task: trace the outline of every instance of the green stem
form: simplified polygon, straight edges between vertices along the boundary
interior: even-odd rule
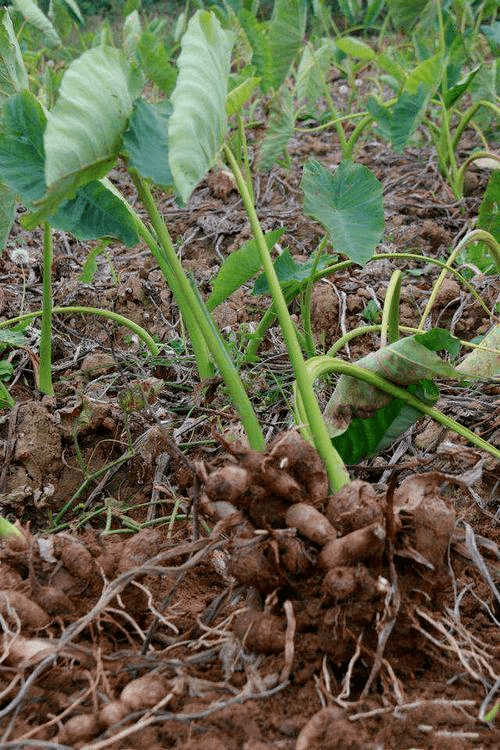
[[[446,269],[465,287],[483,309],[490,318],[492,313],[482,299],[475,288],[456,269],[447,266],[445,262],[434,258],[420,255],[413,253],[379,253],[370,260],[376,261],[381,259],[402,260],[413,260],[433,264]],[[243,361],[247,362],[251,362],[255,361],[258,349],[268,329],[273,323],[276,318],[276,312],[273,304],[264,314],[259,323],[255,332],[250,338]],[[324,268],[317,272],[314,277],[313,282],[351,266],[353,262],[349,260],[346,260]],[[293,297],[287,295],[286,300],[288,305],[292,301]]]
[[[477,111],[483,106],[491,109],[497,116],[500,115],[500,108],[492,102],[485,100],[480,100],[472,105],[463,113],[457,126],[455,132],[452,142],[453,149],[455,150],[465,129]]]
[[[167,280],[174,282],[174,292],[190,335],[199,336],[199,351],[202,343],[214,360],[227,387],[234,405],[239,414],[251,447],[262,451],[265,447],[265,440],[257,416],[244,387],[238,372],[227,351],[223,341],[217,331],[208,311],[195,292],[184,272],[180,261],[176,253],[165,223],[159,213],[148,185],[135,173],[133,178],[141,200],[144,204],[161,247],[159,248],[144,224],[139,221],[138,230],[165,271]]]
[[[228,146],[224,145],[223,150],[235,177],[259,252],[261,261],[274,303],[282,333],[305,408],[307,424],[315,446],[325,465],[332,490],[337,491],[351,480],[341,459],[331,443],[313,388],[287,306],[263,233],[257,214],[243,176],[235,158]]]
[[[134,322],[112,311],[105,310],[98,308],[78,306],[68,306],[66,307],[56,307],[52,308],[52,314],[90,314],[106,318],[128,328],[142,340],[153,356],[157,356],[161,350],[150,335],[140,326]],[[35,311],[0,322],[0,329],[21,322],[32,320],[43,315],[43,311]]]
[[[39,390],[50,397],[54,395],[51,370],[52,364],[51,352],[52,344],[52,271],[53,254],[52,231],[48,222],[44,222],[43,227],[43,279],[40,348]]]
[[[254,199],[252,176],[250,165],[248,147],[243,117],[239,113],[238,118],[238,132],[240,140],[243,158],[243,163],[245,178],[248,189],[253,201]]]
[[[386,380],[380,376],[357,365],[328,357],[324,356],[315,358],[308,362],[313,374],[308,375],[311,381],[328,372],[333,372],[357,378],[364,381],[395,398],[401,399],[409,405],[437,421],[447,428],[463,436],[470,442],[496,458],[500,459],[500,451],[471,431],[437,409],[425,403],[404,389]],[[298,419],[303,418],[305,411],[300,393],[296,393],[296,409]]]
[[[145,207],[156,235],[156,239],[152,234],[141,219],[134,213],[138,233],[147,245],[158,264],[179,307],[183,321],[187,329],[195,357],[199,375],[202,380],[212,378],[214,373],[206,341],[199,327],[197,317],[195,312],[196,308],[188,304],[185,292],[186,286],[192,291],[190,283],[186,277],[167,228],[157,208],[148,185],[136,172],[130,170],[131,177],[137,189],[139,197]]]
[[[357,124],[347,141],[343,153],[343,159],[351,159],[355,145],[359,138],[362,132],[373,120],[373,115],[366,115],[363,120]]]
[[[419,325],[419,330],[424,330],[426,320],[429,315],[447,273],[454,270],[450,266],[462,250],[470,243],[482,241],[489,247],[496,258],[496,262],[500,264],[500,245],[488,231],[477,229],[468,233],[458,244],[452,252],[444,265],[440,275],[434,285]]]
[[[497,162],[500,170],[500,157],[497,155],[489,151],[476,151],[468,156],[466,160],[462,164],[459,169],[457,175],[457,186],[460,192],[460,197],[463,197],[463,188],[466,171],[470,164],[479,159],[483,158],[487,158]]]

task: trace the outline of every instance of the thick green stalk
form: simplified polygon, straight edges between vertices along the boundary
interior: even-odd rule
[[[165,274],[168,281],[173,281],[174,285],[173,291],[191,337],[192,332],[202,337],[202,342],[215,362],[230,394],[233,403],[239,414],[251,447],[257,450],[264,450],[265,440],[258,419],[235,366],[205,307],[195,292],[185,274],[180,261],[176,253],[165,223],[159,213],[148,186],[138,175],[133,175],[134,182],[138,190],[141,199],[147,211],[160,245],[159,249],[154,239],[142,222],[138,221],[138,230],[149,246]]]
[[[154,230],[156,234],[156,239],[134,211],[138,233],[148,246],[159,266],[179,306],[183,321],[187,329],[195,357],[199,375],[202,380],[212,378],[214,373],[206,341],[200,330],[195,312],[196,308],[192,308],[186,301],[186,297],[183,291],[183,284],[191,285],[185,276],[175,250],[168,230],[157,208],[148,185],[139,175],[131,170],[130,174],[138,191],[139,196],[148,213]]]
[[[153,356],[157,356],[161,350],[147,331],[137,324],[129,319],[115,312],[98,308],[79,306],[69,306],[65,307],[52,307],[52,315],[59,314],[90,314],[106,318],[120,325],[127,327],[143,341]],[[43,311],[35,311],[18,316],[4,321],[0,321],[0,329],[6,327],[22,322],[32,320],[43,315]]]
[[[298,386],[304,402],[307,424],[315,446],[325,465],[332,490],[337,491],[351,480],[340,456],[332,446],[306,366],[281,287],[267,247],[257,214],[243,176],[235,158],[228,146],[224,145],[223,150],[235,177],[258,249],[285,342]]]
[[[52,267],[53,255],[52,232],[51,228],[48,222],[44,222],[43,229],[43,279],[40,348],[39,390],[49,396],[54,396],[51,367],[52,329]]]

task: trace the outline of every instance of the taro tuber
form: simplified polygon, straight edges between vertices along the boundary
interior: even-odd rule
[[[332,540],[324,546],[318,558],[318,562],[321,568],[328,569],[339,566],[349,566],[363,561],[380,558],[383,552],[385,544],[385,530],[379,523],[375,523],[352,532],[338,539]]]
[[[336,531],[332,525],[322,513],[312,506],[305,503],[296,503],[289,508],[286,514],[286,520],[287,526],[296,528],[299,533],[314,543],[323,546],[329,541],[336,538]]]
[[[208,477],[204,488],[207,495],[212,502],[224,501],[237,506],[241,497],[249,487],[250,479],[248,472],[242,467],[233,464],[229,464],[212,472]]]
[[[274,615],[252,610],[248,610],[236,617],[234,628],[235,635],[242,641],[247,648],[257,653],[279,653],[283,651],[285,647],[286,625],[284,619]]]
[[[21,629],[26,629],[38,630],[47,626],[50,621],[50,617],[44,609],[21,592],[13,591],[0,591],[0,614],[4,617],[11,615],[19,617],[21,625]]]
[[[328,598],[338,602],[354,597],[358,600],[369,601],[375,599],[380,595],[381,591],[380,587],[364,566],[359,565],[356,567],[335,567],[330,569],[325,576],[322,585],[322,589],[326,596]]]
[[[159,702],[166,696],[168,688],[167,682],[164,677],[158,674],[148,674],[131,681],[123,689],[120,696],[120,701],[132,711],[139,710],[145,708],[151,708]]]

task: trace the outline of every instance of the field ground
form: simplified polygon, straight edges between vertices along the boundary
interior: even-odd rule
[[[0,509],[10,520],[21,518],[28,542],[2,545],[1,590],[23,592],[31,604],[17,622],[7,595],[0,594],[4,657],[0,673],[0,747],[169,748],[215,750],[411,750],[491,750],[500,747],[500,719],[486,723],[478,718],[493,708],[500,694],[498,464],[425,419],[384,455],[350,468],[352,478],[370,483],[380,499],[393,492],[388,464],[395,464],[396,485],[427,472],[427,489],[419,490],[440,508],[454,508],[455,527],[449,551],[432,573],[416,560],[387,556],[365,563],[372,574],[399,585],[399,602],[392,616],[378,593],[368,600],[355,593],[343,604],[329,604],[317,572],[277,571],[282,541],[268,508],[282,521],[279,498],[271,489],[262,510],[252,512],[268,531],[248,559],[239,558],[245,536],[228,523],[217,523],[205,511],[200,476],[226,460],[213,431],[241,439],[237,417],[220,382],[198,383],[175,304],[147,249],[112,245],[99,257],[92,284],[78,280],[90,247],[55,232],[54,305],[101,306],[138,322],[166,346],[154,363],[131,332],[92,315],[56,315],[53,346],[55,398],[41,398],[35,389],[38,325],[31,327],[32,348],[15,351],[14,410],[2,412],[0,425],[3,465],[0,475]],[[356,159],[371,168],[384,186],[386,222],[383,252],[409,251],[443,259],[476,219],[487,176],[473,171],[466,199],[457,203],[437,171],[433,151],[424,144],[397,155],[373,139],[362,148]],[[223,258],[250,236],[237,192],[224,172],[214,170],[195,192],[185,210],[158,194],[162,210],[182,257],[205,296]],[[298,261],[306,259],[321,239],[321,227],[303,216],[300,187],[301,165],[309,156],[334,169],[340,157],[333,135],[297,135],[290,145],[291,165],[256,178],[256,202],[264,230],[287,228],[281,241]],[[312,323],[320,352],[344,332],[365,323],[363,313],[370,300],[381,302],[395,264],[387,258],[346,270],[315,285],[312,301]],[[257,362],[243,374],[270,443],[290,425],[291,371],[278,328],[270,329]],[[27,235],[18,225],[0,261],[0,314],[4,319],[41,307],[41,236]],[[499,385],[484,382],[466,389],[445,381],[439,408],[498,445],[500,416]],[[485,332],[491,323],[469,293],[449,278],[440,292],[432,322],[467,340]],[[218,323],[235,349],[263,312],[267,301],[241,290],[214,312]],[[416,326],[437,274],[436,266],[405,263],[400,322]],[[498,292],[497,278],[477,277],[473,283],[491,308]],[[357,359],[378,344],[366,335],[341,354]],[[117,701],[128,682],[154,674],[129,702]],[[133,201],[133,191],[118,170],[111,175]],[[474,557],[466,528],[474,531],[479,550]],[[307,492],[308,478],[295,474],[301,493]],[[189,512],[193,498],[198,511],[194,522]],[[321,384],[320,398],[326,403],[328,388]],[[147,390],[147,405],[138,396],[138,389]],[[484,558],[492,579],[479,567]]]

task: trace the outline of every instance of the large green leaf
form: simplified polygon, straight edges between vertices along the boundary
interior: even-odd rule
[[[304,50],[297,69],[296,80],[296,92],[298,101],[306,104],[307,111],[317,114],[317,102],[320,96],[324,95],[326,76],[328,70],[331,64],[333,55],[332,42],[327,42],[317,49],[313,49],[311,45],[305,46]]]
[[[22,15],[26,21],[43,33],[49,46],[60,46],[62,42],[56,30],[50,21],[43,12],[33,0],[12,0],[12,4]]]
[[[30,92],[24,91],[9,98],[4,107],[3,115],[5,132],[0,134],[0,178],[13,192],[18,194],[25,205],[31,207],[45,192],[45,161],[43,137],[46,121],[44,111]],[[61,203],[55,215],[49,217],[52,225],[69,232],[80,239],[93,239],[103,236],[110,236],[118,238],[128,245],[133,245],[137,240],[134,220],[123,201],[112,191],[98,181],[93,181],[79,189],[75,197]],[[6,193],[4,207],[6,214],[4,222],[0,211],[0,240],[7,227],[11,211],[12,196]]]
[[[11,18],[7,9],[0,10],[0,107],[7,97],[15,93],[28,88],[28,76],[25,68],[21,51],[13,27]]]
[[[451,107],[470,87],[472,82],[483,65],[477,65],[463,78],[447,90],[444,94],[443,99],[446,107]]]
[[[176,86],[171,98],[173,109],[169,122],[169,163],[177,191],[182,201],[186,202],[194,189],[211,166],[221,146],[226,133],[227,120],[226,107],[231,50],[234,36],[223,30],[215,15],[208,11],[197,11],[190,21],[181,43],[181,51],[178,61],[179,71]]]
[[[4,132],[0,134],[0,179],[20,196],[21,200],[29,207],[45,194],[45,169],[43,141],[43,133],[47,122],[42,108],[33,95],[27,91],[23,91],[9,98],[5,103],[3,112]]]
[[[454,367],[440,358],[436,353],[417,341],[414,335],[400,340],[369,354],[357,362],[360,367],[380,375],[396,385],[405,386],[425,380],[432,380],[437,377],[457,379],[459,375]],[[367,383],[350,376],[342,375],[324,412],[324,418],[332,437],[342,433],[347,429],[350,421],[351,407],[361,415],[368,417],[390,402],[392,398],[384,392]]]
[[[124,202],[99,181],[92,181],[79,189],[75,197],[61,204],[56,214],[50,219],[50,223],[55,227],[69,232],[78,239],[83,240],[98,239],[102,237],[114,237],[128,246],[134,246],[138,240],[135,221]]]
[[[264,85],[277,89],[282,85],[287,76],[295,57],[303,44],[303,39],[305,32],[307,16],[307,0],[275,0],[273,11],[269,26],[269,47],[271,56],[272,66],[268,80],[264,80]]]
[[[140,99],[135,103],[132,116],[129,121],[129,126],[123,137],[123,148],[129,159],[129,166],[137,170],[142,177],[150,179],[156,184],[165,187],[172,187],[173,180],[168,161],[168,119],[172,111],[171,104],[164,102],[152,104]]]
[[[257,273],[261,267],[261,259],[255,240],[248,240],[239,249],[231,253],[225,260],[220,269],[214,282],[212,291],[206,303],[208,309],[212,310],[224,301],[235,291]],[[278,229],[263,235],[267,246],[270,251],[286,230]]]
[[[57,102],[47,116],[47,125],[44,133],[46,194],[31,222],[32,226],[54,214],[62,201],[73,198],[80,186],[104,176],[116,160],[121,144],[123,133],[132,110],[132,94],[129,87],[130,78],[128,65],[118,49],[102,46],[89,50],[70,64],[62,79]]]
[[[382,185],[367,167],[348,161],[341,162],[334,175],[316,160],[310,160],[304,168],[301,186],[304,193],[304,212],[318,221],[328,230],[334,250],[348,256],[353,262],[363,265],[371,258],[378,243],[382,238],[384,227],[384,212],[382,190]]]
[[[272,70],[273,64],[269,42],[268,23],[263,23],[258,21],[254,13],[244,8],[239,14],[238,19],[244,31],[252,50],[252,64],[255,68],[258,76],[260,77],[261,87],[265,92],[270,88],[272,75]]]
[[[405,92],[401,93],[393,107],[382,105],[372,98],[368,99],[367,108],[377,123],[377,131],[382,137],[391,142],[395,151],[401,152],[415,131],[421,121],[427,106],[428,96],[421,84],[418,91],[412,94]]]

